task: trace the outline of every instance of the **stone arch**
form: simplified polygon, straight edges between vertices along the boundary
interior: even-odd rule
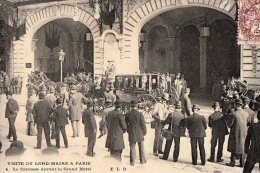
[[[163,13],[177,8],[190,7],[204,7],[214,9],[223,13],[229,16],[234,19],[236,12],[236,0],[218,0],[220,1],[212,0],[206,0],[202,1],[194,0],[149,0],[141,5],[131,13],[126,21],[125,26],[124,34],[127,41],[124,46],[124,51],[125,59],[129,60],[129,63],[133,64],[134,62],[138,62],[138,36],[143,25],[151,19],[156,16]],[[132,68],[135,68],[135,71],[138,71],[139,64],[138,63]]]
[[[74,6],[62,4],[62,5],[49,6],[41,9],[31,14],[26,17],[26,34],[17,41],[13,41],[13,62],[10,63],[10,75],[20,74],[24,74],[25,77],[29,73],[33,70],[34,58],[34,53],[33,48],[34,46],[33,41],[33,37],[39,28],[47,23],[57,19],[68,18],[72,18],[73,20],[74,14]],[[98,47],[99,47],[100,30],[98,22],[94,18],[90,13],[82,9],[79,9],[78,14],[78,21],[88,27],[91,32],[93,37],[94,47],[94,72],[96,75],[100,75],[103,73],[101,63],[102,65],[102,61]],[[25,67],[25,63],[32,63],[32,69],[26,69]]]

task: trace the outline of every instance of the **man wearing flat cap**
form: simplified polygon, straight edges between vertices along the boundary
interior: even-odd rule
[[[228,151],[231,152],[230,163],[225,164],[228,166],[234,167],[236,159],[240,159],[240,167],[243,167],[244,165],[245,158],[244,147],[247,131],[248,128],[247,125],[250,121],[250,119],[249,115],[246,111],[242,109],[243,101],[240,99],[236,99],[235,102],[235,108],[236,108],[234,112],[232,112],[231,116],[228,121],[227,124],[229,128],[230,126],[230,133],[228,143]]]
[[[220,106],[219,102],[214,102],[212,106],[214,110],[214,113],[209,116],[209,121],[208,125],[212,128],[211,147],[211,151],[210,158],[207,160],[210,162],[214,162],[215,160],[215,148],[218,142],[217,160],[215,161],[220,162],[224,161],[223,160],[222,158],[223,152],[223,145],[225,141],[225,136],[229,133],[227,127],[225,119],[226,119],[220,111]]]
[[[205,117],[201,115],[199,115],[199,111],[200,109],[199,105],[195,104],[194,104],[192,108],[193,114],[187,118],[187,128],[189,131],[190,140],[191,144],[192,152],[192,163],[193,165],[197,165],[197,145],[199,145],[200,154],[201,160],[201,164],[204,165],[205,165],[205,154],[204,141],[204,137],[206,137],[206,132],[207,126]]]
[[[250,120],[249,118],[250,121],[248,125],[252,124],[253,122],[254,124],[254,113],[255,113],[252,109],[251,110],[249,106],[250,100],[248,97],[244,97],[243,100],[244,104],[243,108],[249,115]]]
[[[62,105],[62,100],[61,98],[57,98],[56,101],[56,107],[53,113],[53,120],[55,123],[55,129],[56,135],[55,133],[56,141],[56,147],[59,148],[60,148],[60,131],[63,137],[65,147],[68,148],[68,142],[66,132],[65,126],[69,124],[68,122],[68,118],[69,116],[67,111]]]
[[[49,126],[50,118],[51,113],[52,115],[53,110],[52,106],[44,99],[45,95],[42,91],[38,95],[39,99],[37,103],[34,104],[33,109],[34,121],[37,126],[37,145],[36,149],[41,149],[42,139],[42,130],[44,130],[45,137],[46,141],[47,147],[51,147],[52,146],[50,140],[50,124]]]
[[[109,149],[110,151],[110,155],[114,158],[118,160],[121,160],[121,157],[122,151],[125,147],[123,136],[124,133],[126,132],[127,128],[123,115],[120,111],[122,104],[123,103],[119,100],[118,99],[115,103],[115,109],[109,112],[106,118],[107,128],[107,136],[106,143],[105,147]]]
[[[7,101],[6,105],[5,114],[5,118],[8,118],[9,126],[9,132],[7,136],[8,140],[9,139],[12,137],[13,137],[13,141],[16,141],[17,139],[16,129],[15,126],[15,122],[19,109],[19,107],[17,101],[12,97],[12,93],[11,91],[7,91],[6,93],[6,97],[8,101]],[[12,142],[11,139],[10,142]]]
[[[163,124],[169,124],[168,130],[171,130],[173,133],[173,137],[170,139],[166,141],[163,157],[160,157],[160,159],[167,160],[168,158],[171,147],[171,146],[174,139],[174,148],[173,157],[173,161],[176,162],[178,161],[179,152],[180,148],[180,138],[182,135],[182,125],[181,123],[185,118],[184,114],[181,111],[181,101],[179,101],[175,104],[175,108],[174,112],[169,113],[167,118],[163,121]]]
[[[147,131],[145,122],[143,114],[137,110],[138,103],[137,100],[132,100],[130,104],[131,104],[131,110],[126,113],[125,121],[126,121],[128,136],[129,136],[130,152],[130,164],[133,166],[135,164],[135,160],[136,154],[135,149],[136,143],[138,143],[139,149],[139,157],[141,164],[145,164],[146,162],[146,160],[144,150],[144,136],[146,135]]]

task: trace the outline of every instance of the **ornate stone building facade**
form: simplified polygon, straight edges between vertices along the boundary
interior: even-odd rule
[[[37,37],[37,32],[42,29],[41,33],[44,34],[44,27],[51,23],[59,23],[61,28],[68,39],[64,50],[66,54],[65,59],[73,59],[66,63],[75,67],[67,68],[69,72],[74,71],[78,57],[92,57],[87,61],[92,61],[93,71],[95,75],[101,75],[105,72],[108,62],[113,61],[116,67],[116,74],[131,74],[156,71],[173,73],[182,72],[199,88],[205,88],[210,85],[211,75],[215,72],[230,76],[235,75],[239,76],[253,86],[260,86],[260,65],[256,62],[256,70],[252,71],[253,65],[253,50],[259,50],[253,45],[246,45],[240,46],[236,44],[236,8],[236,0],[124,0],[117,6],[115,18],[111,26],[109,22],[105,24],[100,17],[98,12],[102,9],[102,5],[97,8],[94,2],[105,2],[107,1],[80,0],[64,0],[62,1],[53,1],[34,3],[22,3],[18,5],[19,17],[25,21],[26,30],[26,34],[22,35],[18,40],[12,41],[8,66],[8,71],[11,76],[21,75],[26,76],[40,66],[40,61],[36,63],[38,52],[41,47],[39,43],[43,37]],[[75,22],[72,27],[64,26],[66,22],[72,23],[72,19]],[[91,41],[92,47],[84,46],[86,41]],[[258,51],[256,51],[256,60],[260,61],[260,56]],[[221,56],[217,63],[212,65],[212,61]],[[74,31],[80,23],[81,27],[78,33]],[[215,44],[217,40],[222,40],[221,44]],[[91,32],[91,39],[86,39]],[[90,48],[93,53],[86,53]],[[224,65],[225,69],[216,68]],[[222,31],[230,31],[223,35]],[[232,46],[226,48],[225,43]],[[189,57],[197,57],[197,59],[189,59]],[[60,42],[66,42],[66,39],[60,40]],[[225,64],[232,64],[226,67]],[[194,72],[194,76],[189,74]],[[229,38],[227,41],[223,38]],[[229,71],[237,72],[235,74]]]

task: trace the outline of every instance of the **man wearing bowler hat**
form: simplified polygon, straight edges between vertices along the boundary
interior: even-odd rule
[[[89,138],[88,139],[87,155],[93,157],[95,156],[94,148],[96,141],[96,137],[97,127],[95,117],[93,111],[91,110],[92,108],[92,106],[91,102],[87,102],[87,108],[84,110],[82,118],[82,122],[84,125],[85,137]]]
[[[68,148],[68,142],[66,133],[65,126],[69,124],[67,119],[69,116],[66,109],[62,106],[62,100],[61,98],[57,98],[56,101],[56,108],[53,113],[53,119],[55,123],[55,129],[56,135],[55,133],[56,141],[56,147],[59,148],[60,148],[60,131],[63,137],[65,147]]]
[[[164,94],[162,98],[161,96],[161,101],[158,101],[155,105],[152,115],[153,118],[156,123],[155,131],[155,135],[153,147],[153,152],[154,156],[158,156],[158,154],[163,154],[162,148],[163,138],[161,135],[162,129],[162,125],[161,121],[166,119],[166,118],[168,114],[168,106],[166,103],[169,99],[168,95],[166,94]]]
[[[173,134],[173,137],[169,140],[166,141],[164,153],[162,158],[161,156],[160,159],[167,160],[169,155],[170,149],[173,141],[174,139],[174,144],[173,161],[176,162],[178,161],[179,152],[180,144],[180,138],[182,135],[182,127],[181,123],[185,118],[184,114],[181,111],[181,103],[179,100],[175,105],[175,110],[176,111],[169,113],[168,117],[163,121],[163,124],[169,124],[168,130],[172,130]]]
[[[17,101],[13,98],[12,97],[12,93],[11,91],[7,91],[6,93],[6,97],[8,101],[7,100],[5,114],[5,118],[8,118],[9,126],[9,132],[7,136],[8,140],[9,139],[12,137],[13,137],[13,141],[16,141],[17,139],[15,124],[15,122],[19,109],[19,107]],[[10,142],[12,142],[11,139]]]
[[[199,145],[200,154],[201,160],[201,164],[204,165],[205,165],[205,154],[204,141],[204,137],[206,137],[206,133],[205,131],[207,128],[206,120],[204,116],[203,116],[198,113],[200,109],[199,105],[195,104],[194,104],[192,108],[193,114],[187,118],[187,129],[189,130],[189,134],[191,143],[192,155],[192,163],[193,165],[197,165],[197,145]]]
[[[255,113],[252,109],[251,110],[249,106],[250,100],[248,97],[244,97],[243,102],[244,100],[244,104],[243,109],[249,114],[250,122],[248,125],[252,124],[253,122],[254,124],[254,113]]]
[[[244,165],[245,158],[244,147],[247,131],[248,128],[247,125],[250,121],[250,119],[249,115],[246,111],[242,109],[243,101],[240,99],[236,99],[235,104],[235,108],[236,108],[234,112],[232,112],[231,116],[228,121],[227,124],[229,128],[230,126],[230,133],[228,143],[228,151],[231,152],[230,163],[225,164],[228,166],[234,167],[235,165],[235,160],[238,159],[240,160],[240,167],[243,167]]]
[[[50,140],[50,128],[49,124],[50,120],[50,116],[53,111],[53,109],[51,105],[45,100],[44,101],[45,94],[42,92],[41,91],[38,95],[39,99],[37,103],[34,104],[33,109],[34,121],[37,126],[37,145],[36,149],[41,149],[42,139],[42,130],[44,130],[47,147],[51,147],[52,146]]]
[[[135,147],[136,143],[138,143],[139,149],[139,156],[141,164],[145,164],[146,162],[146,160],[144,150],[144,136],[146,135],[147,131],[145,122],[143,114],[137,110],[138,103],[137,100],[132,100],[130,104],[131,104],[131,110],[126,113],[125,121],[126,121],[128,136],[129,136],[130,150],[130,164],[133,166],[135,164],[135,160],[136,154]]]
[[[115,109],[109,112],[106,118],[107,128],[107,136],[106,143],[105,147],[109,149],[110,151],[110,155],[114,158],[120,160],[121,160],[121,157],[122,151],[125,147],[124,143],[123,134],[124,133],[126,132],[127,128],[123,115],[120,111],[121,105],[122,107],[122,102],[119,100],[118,99],[115,103]]]
[[[218,142],[217,162],[221,162],[223,161],[222,157],[223,153],[223,145],[225,141],[225,135],[229,134],[226,123],[225,118],[221,112],[220,111],[220,106],[219,102],[214,102],[212,106],[214,110],[214,113],[209,116],[209,121],[208,125],[212,128],[211,149],[211,154],[209,159],[207,160],[210,162],[214,162],[215,160],[215,148]]]

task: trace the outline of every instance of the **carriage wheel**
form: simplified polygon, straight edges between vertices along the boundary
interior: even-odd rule
[[[140,103],[143,108],[143,114],[146,122],[150,123],[153,119],[152,117],[152,113],[154,108],[155,103],[157,103],[157,101],[153,95],[145,94],[138,97],[138,102],[140,102]]]

